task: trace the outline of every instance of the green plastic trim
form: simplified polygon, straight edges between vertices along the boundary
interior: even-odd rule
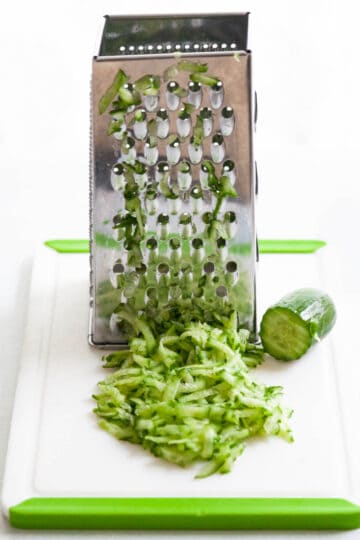
[[[259,252],[264,254],[265,253],[313,253],[326,245],[326,242],[319,240],[277,240],[266,239],[262,240],[259,240]],[[60,253],[85,253],[89,252],[89,241],[85,239],[60,239],[56,240],[48,240],[44,244]],[[118,245],[116,241],[103,235],[97,235],[97,244],[106,247],[117,247]]]
[[[326,242],[321,240],[312,240],[291,239],[287,240],[259,240],[259,252],[262,253],[313,253],[322,247],[326,246]]]
[[[262,498],[32,498],[10,508],[10,523],[15,527],[37,529],[51,528],[56,529],[187,529],[228,530],[251,529],[285,530],[344,529],[352,529],[360,527],[360,507],[343,499],[321,498],[290,498],[286,499]]]
[[[54,240],[50,240],[43,242],[47,247],[51,248],[60,253],[89,253],[89,240],[81,239],[56,239]]]

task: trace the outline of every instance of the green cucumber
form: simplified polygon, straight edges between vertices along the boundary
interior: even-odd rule
[[[332,299],[322,291],[305,287],[288,294],[266,311],[262,319],[260,327],[260,335],[264,349],[269,354],[277,359],[286,361],[300,358],[316,342],[320,341],[334,326],[336,319],[336,310]]]

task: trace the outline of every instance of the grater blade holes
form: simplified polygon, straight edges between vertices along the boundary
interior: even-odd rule
[[[117,274],[121,274],[125,272],[125,268],[124,264],[120,261],[116,261],[114,265],[113,266],[113,272]]]
[[[211,151],[210,149],[212,159],[216,164],[220,163],[224,160],[225,156],[225,147],[223,135],[219,132],[213,136],[211,144]]]
[[[221,112],[220,123],[220,127],[221,133],[225,136],[229,136],[232,134],[234,127],[234,112],[232,107],[228,106],[223,108]]]
[[[143,263],[141,264],[135,268],[135,270],[137,274],[141,275],[145,274],[147,270],[147,266]]]
[[[230,273],[235,273],[237,270],[237,263],[234,261],[229,261],[226,265],[226,271]]]
[[[225,298],[227,296],[228,292],[226,287],[222,285],[221,285],[216,288],[216,295],[221,298]]]
[[[157,268],[157,270],[159,273],[164,275],[169,273],[170,268],[168,264],[166,263],[160,263]]]
[[[217,81],[210,89],[210,102],[212,106],[214,109],[218,109],[222,106],[224,98],[224,90],[222,81]]]
[[[146,245],[147,249],[151,250],[155,250],[158,246],[158,244],[157,240],[153,237],[149,238],[148,239],[146,242]]]
[[[215,270],[215,266],[213,262],[208,262],[204,264],[203,269],[206,274],[212,274]]]
[[[203,149],[201,145],[197,143],[194,136],[190,137],[190,142],[188,146],[188,156],[192,164],[199,164],[202,158],[203,154]]]

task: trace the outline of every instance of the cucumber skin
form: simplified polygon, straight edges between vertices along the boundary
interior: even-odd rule
[[[264,315],[260,328],[260,336],[261,338],[263,321],[266,314],[271,310],[277,307],[285,308],[299,316],[305,323],[308,330],[311,341],[309,348],[314,343],[319,341],[328,334],[333,327],[336,321],[336,309],[334,303],[329,295],[318,289],[304,288],[295,291],[286,295],[268,309]],[[263,342],[265,352],[267,348]]]

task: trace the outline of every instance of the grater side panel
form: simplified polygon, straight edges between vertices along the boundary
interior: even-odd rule
[[[115,261],[125,258],[124,246],[115,239],[112,218],[124,205],[124,198],[122,193],[113,189],[110,181],[111,167],[122,158],[119,142],[107,134],[109,114],[98,115],[99,100],[111,83],[120,68],[129,75],[131,82],[148,73],[160,75],[177,60],[172,57],[149,57],[145,58],[124,58],[98,61],[94,58],[92,84],[93,142],[92,195],[91,200],[92,278],[94,301],[92,313],[90,342],[98,346],[116,348],[126,345],[126,337],[111,325],[111,309],[124,299],[112,285],[110,277]],[[236,163],[236,190],[239,196],[235,199],[228,198],[221,215],[233,212],[236,216],[236,233],[229,243],[223,265],[236,261],[244,278],[249,304],[246,319],[239,322],[254,333],[256,327],[255,292],[255,260],[256,256],[254,210],[255,196],[252,145],[251,73],[251,54],[242,52],[237,54],[211,55],[201,57],[201,62],[207,63],[209,73],[215,74],[224,84],[224,95],[223,106],[231,106],[235,113],[235,122],[232,134],[224,138],[226,154],[221,162],[215,164],[216,172],[220,177],[224,161],[229,158]],[[211,135],[203,140],[203,158],[200,163],[192,164],[192,186],[199,184],[201,162],[211,158],[212,136],[220,131],[220,118],[217,110]],[[178,215],[181,211],[190,211],[189,190],[181,194],[181,207],[176,216],[170,216],[170,233],[175,234],[179,232]],[[158,139],[159,162],[167,159],[167,140]],[[205,211],[214,209],[214,198],[204,189],[203,204]],[[178,109],[170,112],[170,134],[176,134]],[[153,216],[148,216],[147,234],[158,234],[156,220]],[[210,92],[203,88],[201,107],[211,107]],[[181,159],[188,159],[189,136],[181,144]],[[143,160],[144,142],[136,139],[137,158]],[[196,231],[193,236],[198,236],[202,226],[201,215],[195,215],[194,220]],[[179,84],[185,86],[189,73],[179,73],[176,80]],[[166,106],[165,92],[161,91],[157,110]],[[170,184],[175,182],[177,165],[170,167]],[[161,195],[159,212],[167,212],[167,202]],[[155,180],[155,167],[149,167],[149,180]],[[195,110],[191,115],[193,126],[199,110]],[[107,305],[105,316],[103,306],[104,301]],[[147,116],[154,118],[156,111]]]
[[[149,52],[149,46],[151,51],[168,52],[180,51],[185,52],[201,50],[202,43],[220,46],[224,44],[236,50],[247,50],[248,20],[249,13],[209,14],[184,14],[135,16],[106,16],[99,54],[99,58],[111,56],[145,54]]]

